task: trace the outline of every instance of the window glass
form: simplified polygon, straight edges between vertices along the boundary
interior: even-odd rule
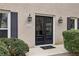
[[[7,30],[0,30],[0,38],[7,38]]]
[[[7,24],[8,14],[6,13],[0,13],[0,28],[7,28]]]
[[[70,17],[68,17],[67,20],[67,28],[68,30],[76,28],[75,27],[75,19],[73,19]]]

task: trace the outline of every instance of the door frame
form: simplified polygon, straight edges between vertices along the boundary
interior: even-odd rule
[[[48,16],[48,17],[52,17],[53,18],[53,27],[52,28],[53,28],[53,36],[52,37],[53,37],[53,45],[55,45],[55,20],[56,20],[56,15],[51,15],[51,14],[42,14],[42,13],[35,13],[35,15],[34,16]],[[42,45],[43,47],[44,45],[52,45],[52,44],[44,44],[44,45]],[[37,45],[35,44],[35,46],[41,46],[41,45]],[[37,28],[35,27],[35,29]],[[35,31],[36,32],[36,30]],[[35,36],[37,36],[35,35]],[[36,22],[35,23],[36,23]],[[36,25],[36,24],[35,24]]]

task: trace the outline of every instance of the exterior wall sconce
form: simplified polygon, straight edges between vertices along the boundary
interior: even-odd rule
[[[29,14],[28,18],[28,22],[31,22],[32,20],[32,18],[30,14]]]
[[[59,23],[63,23],[63,21],[62,17],[59,17],[58,22]]]

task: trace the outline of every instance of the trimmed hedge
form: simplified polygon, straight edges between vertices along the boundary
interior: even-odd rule
[[[68,30],[63,32],[64,44],[64,46],[66,49],[67,50],[74,53],[79,53],[79,30],[74,30],[73,28],[72,30]]]
[[[0,41],[4,43],[9,51],[9,54],[12,56],[25,56],[25,53],[29,52],[29,48],[27,44],[23,41],[19,39],[11,38],[0,38]]]

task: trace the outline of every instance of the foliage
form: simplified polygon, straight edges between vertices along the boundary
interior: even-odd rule
[[[14,56],[25,55],[25,53],[29,52],[29,48],[27,44],[23,41],[19,39],[11,38],[1,38],[0,41],[4,42],[6,44],[7,48],[9,51],[10,55]]]
[[[76,53],[76,52],[79,53],[79,30],[77,30],[71,29],[73,30],[68,30],[63,32],[64,42],[64,46],[66,49],[67,50],[71,52]]]
[[[8,49],[7,48],[6,44],[0,41],[0,56],[9,56],[10,54]]]

